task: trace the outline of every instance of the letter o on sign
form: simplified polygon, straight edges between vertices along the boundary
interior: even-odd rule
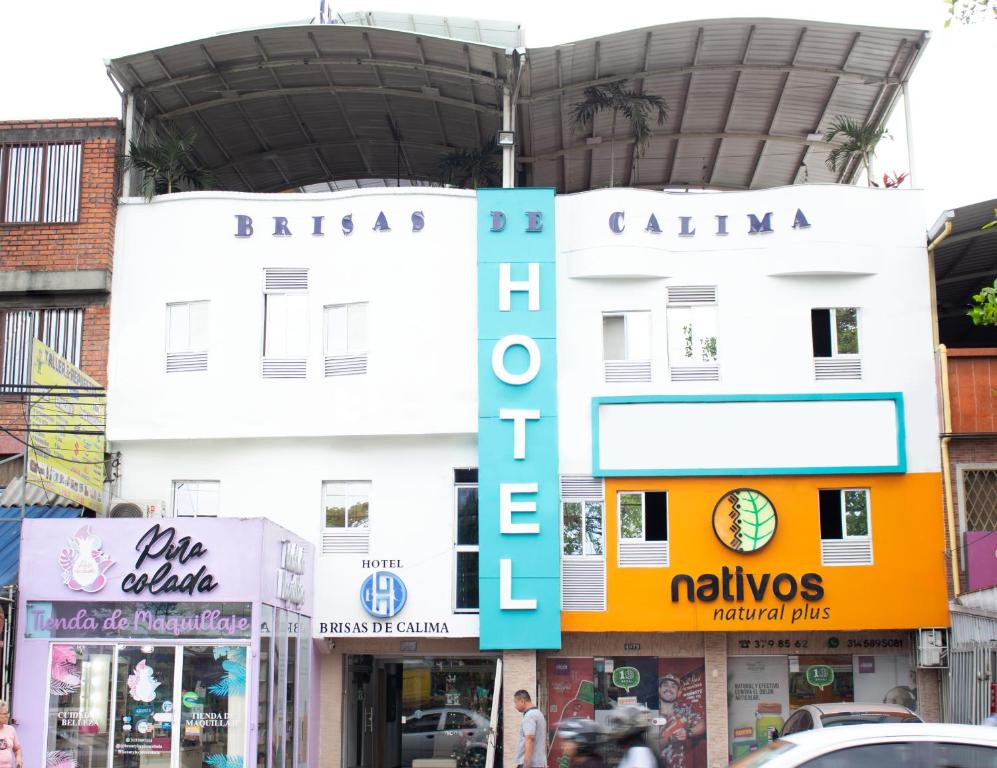
[[[535,341],[530,336],[513,334],[504,337],[497,342],[492,352],[492,368],[497,378],[510,385],[520,385],[527,384],[535,378],[540,371],[541,357],[539,349]],[[513,346],[521,346],[527,351],[529,358],[529,365],[523,373],[511,373],[505,366],[505,353]]]

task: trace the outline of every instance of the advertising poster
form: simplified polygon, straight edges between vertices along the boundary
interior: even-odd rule
[[[703,658],[659,658],[657,671],[656,736],[661,761],[666,768],[706,768],[705,664]]]
[[[735,759],[766,745],[782,727],[789,714],[788,658],[784,656],[757,656],[753,657],[732,657],[728,659],[728,733],[730,756]]]
[[[558,724],[563,720],[574,718],[583,718],[594,719],[594,685],[593,681],[594,661],[593,658],[547,658],[547,692],[548,704],[547,721],[550,732],[548,757],[547,762],[549,768],[567,768],[568,758],[563,753],[563,745],[557,735]]]
[[[46,345],[35,338],[32,351],[31,384],[33,388],[29,403],[28,467],[27,478],[28,482],[60,495],[100,514],[104,513],[104,457],[105,445],[104,428],[106,411],[104,393],[97,382]]]

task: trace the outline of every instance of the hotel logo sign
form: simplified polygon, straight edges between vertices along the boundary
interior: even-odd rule
[[[360,595],[361,602],[367,613],[376,618],[391,618],[398,614],[403,608],[407,599],[407,589],[401,578],[395,574],[387,571],[377,571],[365,579],[361,586]]]

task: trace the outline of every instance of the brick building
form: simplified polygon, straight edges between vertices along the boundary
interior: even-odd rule
[[[946,578],[949,586],[951,631],[949,646],[945,717],[953,722],[978,723],[993,711],[993,670],[997,668],[997,550],[997,328],[973,325],[966,313],[974,294],[997,278],[997,228],[983,228],[991,220],[997,200],[989,200],[945,212],[929,233],[935,279],[941,409],[941,453],[946,511]]]
[[[109,302],[116,207],[116,157],[121,153],[119,120],[111,118],[0,122],[0,330],[3,334],[0,349],[0,427],[0,460],[23,453],[23,396],[18,394],[27,380],[31,337],[40,339],[102,383],[106,382],[109,317]],[[0,486],[21,472],[20,461],[0,471]]]

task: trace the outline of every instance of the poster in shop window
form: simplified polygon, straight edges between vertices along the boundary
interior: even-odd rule
[[[752,657],[732,657],[728,659],[728,733],[730,757],[736,759],[765,746],[781,731],[790,709],[788,677],[788,656],[756,656]]]
[[[574,718],[594,718],[594,700],[595,692],[593,679],[594,658],[547,658],[547,691],[548,711],[547,716],[549,735],[548,768],[567,768],[568,759],[564,752],[563,742],[557,735],[558,726],[562,721]]]
[[[657,673],[657,716],[654,735],[662,763],[668,768],[706,768],[705,667],[703,658],[659,658]]]

